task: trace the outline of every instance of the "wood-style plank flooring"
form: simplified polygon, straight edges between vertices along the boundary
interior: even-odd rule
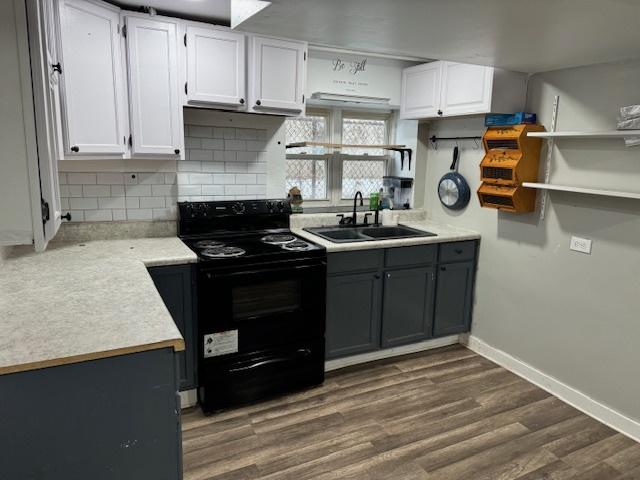
[[[460,345],[345,369],[328,375],[324,385],[274,400],[205,417],[197,408],[183,413],[184,480],[314,479],[473,480],[561,480],[572,479],[623,480],[640,479],[640,444],[585,415],[544,391]]]

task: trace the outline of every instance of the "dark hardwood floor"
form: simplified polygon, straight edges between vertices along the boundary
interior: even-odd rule
[[[640,479],[640,444],[596,421],[528,382],[461,346],[455,346],[346,369],[328,375],[325,384],[320,387],[262,403],[206,417],[196,408],[183,413],[184,480],[314,479],[473,480],[559,480],[572,479],[623,480]]]

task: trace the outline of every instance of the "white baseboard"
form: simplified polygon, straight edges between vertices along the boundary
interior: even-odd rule
[[[330,371],[350,366],[369,362],[428,350],[460,343],[459,335],[452,335],[445,337],[439,338],[408,345],[381,350],[328,361],[325,362],[325,371]]]
[[[473,351],[487,358],[559,398],[575,408],[640,443],[640,422],[630,418],[595,400],[585,394],[503,351],[493,347],[478,338],[473,336],[461,335],[459,342]]]
[[[190,389],[192,390],[181,391],[179,392],[180,396],[181,404],[181,409],[189,408],[197,404],[197,389]]]

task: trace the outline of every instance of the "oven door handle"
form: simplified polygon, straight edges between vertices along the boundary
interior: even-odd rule
[[[313,269],[318,269],[323,265],[300,265],[298,266],[277,268],[271,269],[243,271],[220,274],[211,273],[211,272],[206,273],[206,277],[209,279],[220,279],[225,278],[236,277],[246,275],[265,274],[290,271],[297,271]]]
[[[285,356],[273,358],[256,362],[245,366],[229,369],[229,373],[235,373],[252,370],[259,367],[271,364],[280,363],[293,360],[310,355],[311,351],[305,348],[297,350],[296,355]]]

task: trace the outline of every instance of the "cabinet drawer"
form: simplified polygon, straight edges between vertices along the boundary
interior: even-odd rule
[[[382,263],[383,250],[374,250],[350,251],[345,252],[329,253],[327,261],[327,274],[363,271],[372,270],[377,270],[381,267]]]
[[[393,267],[431,264],[435,262],[437,249],[437,245],[418,245],[420,246],[401,247],[391,248],[386,250],[385,263],[385,267]]]
[[[440,245],[440,252],[439,259],[440,263],[456,262],[459,261],[473,260],[475,256],[476,242],[472,240],[473,241],[467,241],[448,243]]]

